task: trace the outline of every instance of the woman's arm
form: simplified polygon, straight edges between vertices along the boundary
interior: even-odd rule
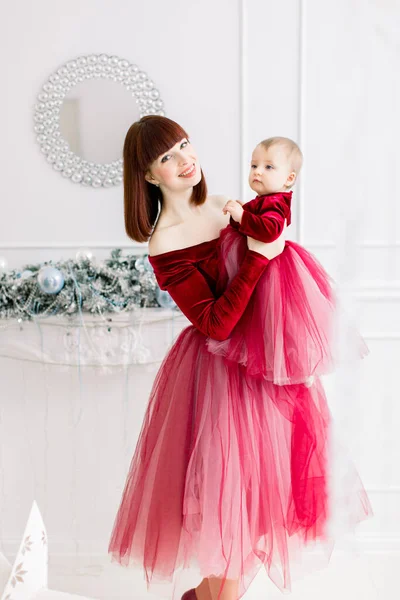
[[[172,268],[172,276],[166,278],[165,283],[161,282],[161,272],[159,278],[160,287],[167,290],[177,305],[194,326],[207,336],[220,341],[228,338],[230,334],[244,312],[253,291],[268,263],[267,252],[270,256],[278,254],[277,249],[265,248],[265,254],[249,249],[238,272],[222,296],[216,299],[205,278],[192,262],[182,262]]]
[[[238,272],[222,295],[216,299],[206,280],[200,271],[190,262],[179,261],[174,265],[169,261],[164,267],[167,271],[165,279],[161,281],[161,271],[159,275],[160,287],[167,290],[178,306],[195,327],[208,336],[219,341],[227,339],[244,312],[258,281],[270,260],[282,252],[285,244],[284,235],[273,242],[266,244],[248,237],[248,250]]]

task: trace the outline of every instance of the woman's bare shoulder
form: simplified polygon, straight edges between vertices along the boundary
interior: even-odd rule
[[[170,226],[168,227],[160,228],[153,232],[150,238],[148,243],[148,247],[149,255],[152,256],[178,249],[179,248],[180,238],[179,234],[177,235],[177,226]]]
[[[223,215],[222,209],[229,199],[229,196],[219,195],[207,195],[207,207],[200,218],[196,217],[189,225],[187,223],[183,228],[182,223],[178,224],[166,224],[158,223],[150,238],[148,244],[148,248],[150,256],[154,256],[163,253],[183,248],[191,245],[191,243],[199,243],[217,236],[222,228],[225,227],[229,219],[229,215]]]

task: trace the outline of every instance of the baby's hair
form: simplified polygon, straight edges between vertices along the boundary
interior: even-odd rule
[[[297,175],[301,169],[303,161],[303,155],[298,145],[292,140],[288,138],[276,136],[261,141],[259,145],[260,145],[266,150],[273,146],[278,145],[282,146],[287,151],[288,159],[290,163],[291,168]]]

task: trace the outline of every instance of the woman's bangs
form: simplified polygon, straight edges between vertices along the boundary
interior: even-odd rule
[[[164,117],[159,120],[152,119],[144,123],[141,132],[141,141],[142,152],[139,154],[143,162],[142,166],[143,170],[147,169],[152,162],[157,159],[160,155],[165,153],[181,140],[188,137],[184,129],[179,125],[173,121]]]

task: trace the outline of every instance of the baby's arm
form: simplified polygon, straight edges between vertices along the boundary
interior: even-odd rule
[[[277,198],[272,204],[269,199],[265,209],[261,206],[260,212],[257,214],[251,211],[254,206],[253,201],[243,206],[243,211],[240,216],[237,211],[233,215],[228,206],[228,213],[231,212],[231,224],[233,219],[239,224],[238,229],[243,234],[262,242],[271,242],[277,240],[283,231],[288,212],[288,208],[285,202]]]

